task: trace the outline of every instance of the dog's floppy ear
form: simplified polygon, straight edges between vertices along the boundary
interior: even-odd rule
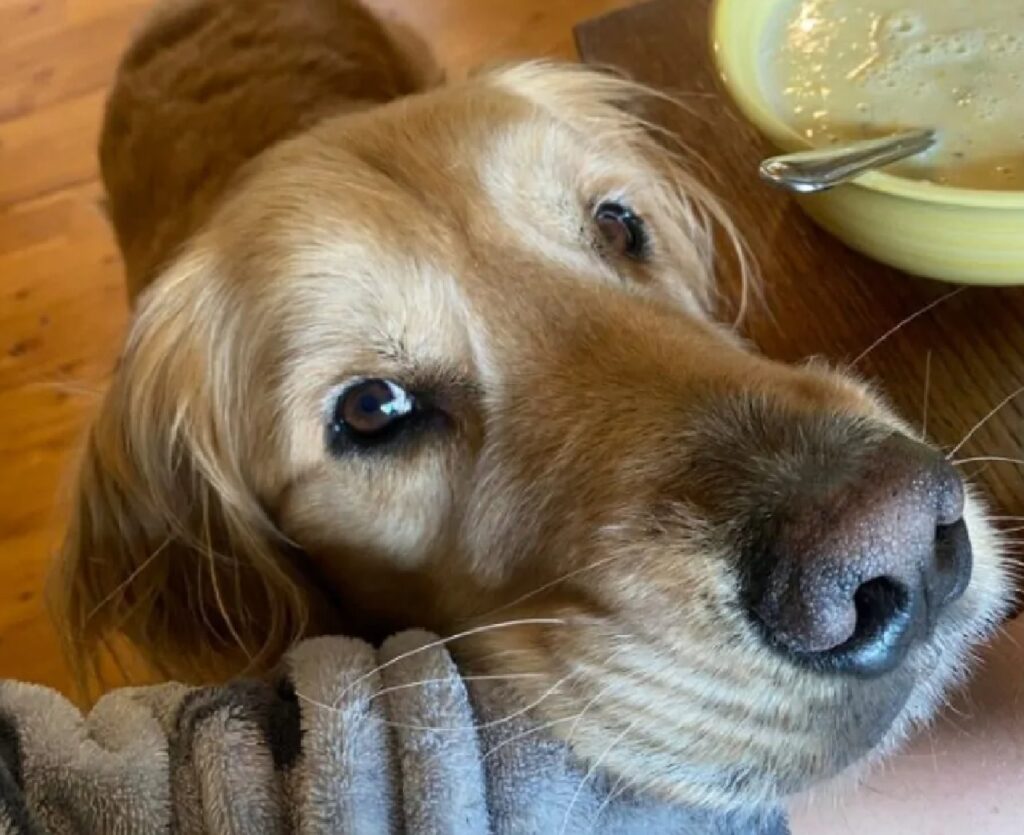
[[[306,594],[282,555],[287,547],[244,475],[244,444],[231,419],[243,413],[247,383],[258,371],[242,365],[246,338],[236,303],[223,285],[204,278],[201,264],[176,268],[152,289],[135,319],[120,366],[87,440],[66,536],[53,579],[53,600],[75,669],[87,678],[97,672],[96,659],[111,637],[121,634],[160,672],[188,680],[266,667],[302,632],[306,619]]]

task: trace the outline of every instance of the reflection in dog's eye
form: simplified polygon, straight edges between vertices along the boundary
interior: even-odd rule
[[[597,228],[605,245],[615,254],[641,260],[646,254],[647,244],[647,233],[643,220],[628,207],[614,201],[605,201],[598,206],[594,215]]]
[[[394,382],[380,379],[361,379],[347,386],[336,398],[329,424],[329,442],[333,448],[347,441],[360,445],[376,444],[392,439],[400,429],[404,425],[419,412],[417,401],[413,395]]]

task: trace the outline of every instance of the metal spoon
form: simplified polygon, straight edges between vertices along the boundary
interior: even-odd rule
[[[887,165],[924,151],[933,146],[936,140],[935,130],[917,129],[882,138],[853,142],[847,144],[769,158],[761,164],[759,171],[762,178],[779,187],[802,194],[813,193],[829,189],[848,181],[867,171]]]

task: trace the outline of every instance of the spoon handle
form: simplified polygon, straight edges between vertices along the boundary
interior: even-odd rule
[[[918,129],[881,138],[854,142],[842,145],[774,157],[766,160],[759,166],[762,179],[790,191],[805,194],[826,190],[848,181],[867,171],[887,165],[929,149],[936,141],[935,131],[928,129]]]

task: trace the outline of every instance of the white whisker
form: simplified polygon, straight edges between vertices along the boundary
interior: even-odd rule
[[[516,674],[470,675],[462,676],[458,679],[452,676],[427,679],[404,683],[383,688],[371,694],[367,700],[368,703],[388,693],[436,684],[448,684],[458,681],[482,681],[513,680],[537,678],[545,678],[545,673],[521,673]]]
[[[617,682],[613,681],[603,687],[591,698],[588,701],[577,715],[574,722],[567,735],[566,740],[567,745],[571,745],[581,721],[591,708],[603,697],[610,691],[614,689],[618,686]],[[607,667],[623,650],[621,647],[610,654],[603,664]]]
[[[595,828],[602,814],[609,805],[622,794],[629,790],[630,784],[627,780],[624,773],[615,782],[604,799],[595,812],[591,820],[591,827]]]
[[[483,755],[482,759],[486,761],[490,757],[498,751],[508,746],[531,736],[549,729],[558,725],[574,719],[574,716],[568,716],[542,723],[512,736],[494,745]]]
[[[947,459],[953,459],[957,452],[965,446],[979,429],[985,425],[990,420],[1003,408],[1024,392],[1024,386],[1021,386],[1003,399],[979,421],[947,455]]]
[[[944,302],[964,292],[967,287],[959,287],[931,302],[924,307],[899,322],[875,341],[852,361],[851,366],[856,366],[874,350],[900,330]]]
[[[335,706],[355,687],[367,679],[385,669],[410,657],[433,648],[439,647],[460,639],[498,629],[531,625],[565,625],[565,621],[561,619],[542,618],[516,620],[484,625],[463,631],[451,636],[433,641],[415,649],[402,653],[397,656],[356,678],[345,687],[335,700]]]
[[[1020,459],[997,456],[982,456],[950,461],[955,466],[959,466],[972,463],[983,462],[994,462],[1007,463],[1017,465],[1024,465],[1024,459]]]
[[[560,835],[566,835],[572,811],[584,787],[594,775],[611,752],[636,726],[641,721],[639,717],[632,722],[619,734],[615,737],[592,764],[580,782],[567,808],[560,831]]]
[[[975,739],[974,735],[964,727],[956,722],[949,714],[949,712],[966,719],[972,718],[957,710],[952,704],[947,701],[943,706],[943,710],[938,715],[938,721],[946,724],[960,734],[969,739]]]
[[[566,573],[557,578],[534,589],[509,602],[504,604],[481,615],[478,617],[489,617],[514,607],[574,577],[602,566],[617,558],[617,554],[604,558]]]
[[[477,723],[466,726],[430,726],[386,721],[382,723],[390,727],[423,732],[466,732],[495,727],[509,722],[527,713],[553,694],[574,674],[570,673],[558,680],[541,695],[537,699],[505,716],[482,723]]]
[[[485,759],[498,750],[521,739],[572,720],[573,724],[565,739],[565,746],[570,747],[579,723],[593,704],[609,691],[614,685],[610,684],[600,690],[577,714],[549,721],[534,728],[529,729],[499,743],[491,748],[484,756]],[[608,665],[622,650],[621,648],[611,653],[604,663]],[[570,673],[566,678],[579,673]]]
[[[381,724],[391,727],[422,732],[458,732],[465,733],[484,728],[493,727],[510,721],[524,714],[538,705],[556,691],[573,674],[569,673],[559,680],[537,699],[511,713],[498,719],[482,723],[475,723],[463,726],[432,726],[381,720]],[[321,702],[303,693],[296,691],[297,699],[320,709],[335,713],[345,712],[343,708],[339,707],[340,697],[332,704]],[[372,698],[367,698],[363,705],[368,705]]]
[[[929,409],[929,399],[931,379],[931,374],[932,350],[929,349],[926,354],[924,388],[922,412],[922,428],[921,435],[923,441],[927,438]]]
[[[580,723],[585,715],[600,699],[617,686],[615,682],[612,682],[600,689],[594,696],[589,699],[580,712],[576,715],[575,720],[566,737],[566,743],[571,744],[578,729]]]
[[[1000,640],[1004,640],[1011,644],[1016,649],[1021,649],[1021,644],[1010,630],[1009,630],[1005,624],[1001,624],[996,629],[996,634],[999,636]]]

